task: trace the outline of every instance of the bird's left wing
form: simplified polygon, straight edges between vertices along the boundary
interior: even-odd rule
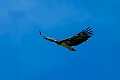
[[[84,30],[83,30],[77,34],[67,39],[63,40],[62,41],[62,42],[66,42],[68,45],[72,46],[76,46],[86,41],[91,37],[92,37],[93,33],[92,28],[89,27],[87,28]]]
[[[39,31],[39,33],[43,38],[44,39],[51,41],[49,42],[55,42],[59,40],[48,37],[42,35],[41,31]]]

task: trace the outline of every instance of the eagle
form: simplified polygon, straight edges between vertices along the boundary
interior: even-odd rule
[[[46,40],[47,40],[51,42],[54,42],[60,46],[62,46],[70,50],[71,51],[77,51],[73,48],[72,47],[72,46],[76,46],[82,43],[87,41],[88,39],[94,35],[92,30],[93,29],[89,27],[87,28],[84,30],[84,29],[77,34],[69,38],[62,40],[60,40],[52,38],[45,36],[42,35],[41,31],[39,31],[40,36],[44,37],[42,38]]]

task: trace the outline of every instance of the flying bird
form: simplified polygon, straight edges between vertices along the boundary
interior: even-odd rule
[[[64,47],[70,50],[71,51],[77,51],[73,48],[72,47],[72,46],[76,46],[82,43],[87,41],[88,39],[94,35],[92,30],[93,29],[89,27],[84,30],[84,28],[82,31],[75,35],[69,38],[62,40],[60,40],[52,38],[45,36],[42,35],[41,31],[39,31],[39,33],[43,38],[44,39],[45,39],[51,42],[55,42],[55,43]]]

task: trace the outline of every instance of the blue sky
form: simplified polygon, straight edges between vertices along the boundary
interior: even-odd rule
[[[120,0],[102,0],[98,1],[94,0],[1,0],[0,3],[0,80],[120,80],[120,42],[120,36],[119,38],[120,30]],[[72,52],[62,47],[58,46],[54,43],[52,43],[43,39],[39,36],[38,31],[41,30],[44,35],[54,38],[60,39],[64,39],[74,35],[75,34],[88,27],[88,25],[92,27],[94,32],[94,36],[85,43],[78,46],[74,47],[78,52]]]

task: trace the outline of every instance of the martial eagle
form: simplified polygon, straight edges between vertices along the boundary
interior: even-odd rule
[[[57,44],[69,49],[71,51],[77,51],[71,47],[74,46],[76,46],[86,41],[91,37],[93,36],[93,33],[92,28],[89,27],[84,30],[84,28],[82,31],[75,35],[69,38],[62,40],[55,39],[44,36],[41,34],[41,31],[39,31],[40,35],[45,39],[50,41],[51,42],[55,42]]]

